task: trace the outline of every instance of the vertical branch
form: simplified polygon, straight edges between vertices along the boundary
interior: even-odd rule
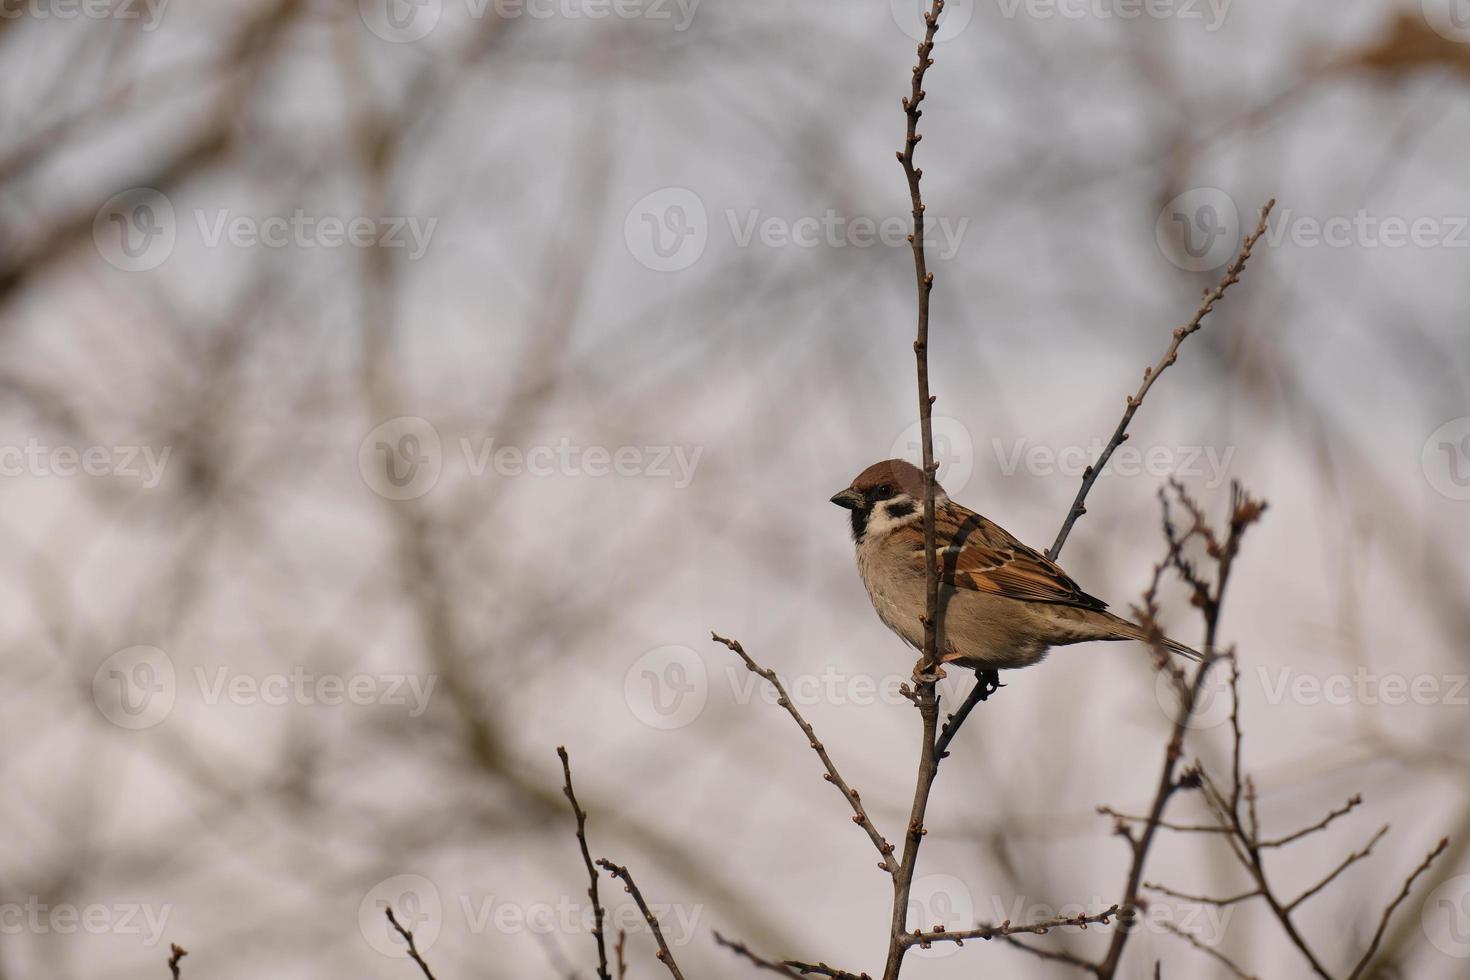
[[[895,876],[889,947],[882,980],[897,980],[907,948],[904,937],[910,892],[924,831],[923,822],[939,759],[934,749],[938,735],[938,698],[936,690],[938,662],[939,575],[935,525],[935,482],[937,466],[933,452],[932,409],[935,398],[930,392],[928,372],[929,308],[934,276],[927,269],[924,247],[925,210],[920,187],[923,171],[915,166],[914,153],[922,137],[918,131],[926,72],[933,63],[931,56],[944,0],[934,0],[925,17],[925,34],[917,49],[917,61],[912,71],[911,92],[902,101],[907,120],[904,148],[896,154],[906,176],[912,205],[913,231],[909,238],[913,255],[917,296],[917,324],[914,348],[919,402],[924,482],[923,518],[926,589],[923,652],[915,673],[916,689],[911,698],[920,712],[923,730],[914,796],[899,869]]]
[[[1172,568],[1192,591],[1194,604],[1200,609],[1205,625],[1203,660],[1190,683],[1178,685],[1182,702],[1167,745],[1154,799],[1140,836],[1120,827],[1133,852],[1121,906],[1137,909],[1147,856],[1163,821],[1163,814],[1169,800],[1179,789],[1198,785],[1199,773],[1192,771],[1176,776],[1187,729],[1211,669],[1219,656],[1216,652],[1219,621],[1226,590],[1242,535],[1261,515],[1266,505],[1249,497],[1237,483],[1232,488],[1229,533],[1222,544],[1204,519],[1202,512],[1178,483],[1171,484],[1193,523],[1181,534],[1175,530],[1166,494],[1160,494],[1163,505],[1163,531],[1167,544],[1167,554],[1157,567],[1140,612],[1145,626],[1153,628],[1157,589],[1164,569]],[[1104,959],[1095,972],[1099,980],[1111,980],[1116,976],[1134,920],[1124,919],[1113,934]],[[1192,539],[1200,539],[1216,563],[1217,573],[1213,587],[1196,572],[1183,550]]]
[[[593,935],[596,942],[599,963],[596,974],[601,980],[610,980],[604,933],[604,921],[605,911],[599,900],[599,878],[590,853],[585,831],[587,813],[580,808],[573,790],[568,754],[564,746],[558,746],[557,751],[564,773],[564,792],[572,808],[576,822],[576,833],[584,863],[590,879],[588,894],[594,913]]]
[[[912,205],[913,230],[909,238],[914,260],[918,306],[916,338],[914,344],[919,402],[924,484],[923,521],[926,556],[926,605],[923,671],[929,674],[937,664],[938,564],[935,546],[935,477],[937,465],[934,459],[932,435],[932,408],[935,398],[930,393],[928,370],[929,308],[934,276],[927,269],[924,245],[925,210],[920,187],[923,171],[914,164],[915,149],[923,136],[917,131],[924,95],[923,83],[927,70],[933,63],[931,56],[940,15],[945,0],[933,0],[932,9],[925,14],[925,37],[917,48],[918,60],[912,71],[911,92],[902,102],[908,120],[904,148],[896,154],[906,176]]]

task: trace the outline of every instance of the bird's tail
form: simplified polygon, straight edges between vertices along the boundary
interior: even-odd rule
[[[1116,639],[1129,639],[1147,643],[1152,642],[1147,630],[1137,624],[1108,613],[1116,630]],[[1162,636],[1157,639],[1169,651],[1197,663],[1204,659],[1200,652],[1167,636]]]

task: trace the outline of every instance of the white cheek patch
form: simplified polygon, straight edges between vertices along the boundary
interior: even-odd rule
[[[874,507],[868,519],[865,534],[875,536],[883,536],[903,526],[922,520],[922,506],[908,495],[901,495],[881,502]],[[897,510],[898,514],[891,513],[891,509]]]

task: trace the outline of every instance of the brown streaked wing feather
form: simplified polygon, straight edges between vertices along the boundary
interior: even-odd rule
[[[1106,609],[1106,603],[1086,593],[1056,564],[1016,539],[1002,528],[982,516],[952,502],[936,514],[936,542],[941,555],[941,580],[950,587],[984,592],[1018,600],[1061,604],[1093,609]],[[921,575],[924,571],[922,522],[916,522],[894,532],[912,551],[912,562]],[[958,539],[959,548],[952,547]]]

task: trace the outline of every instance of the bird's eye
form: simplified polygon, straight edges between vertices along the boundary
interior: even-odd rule
[[[877,496],[881,499],[891,497],[893,494],[893,489],[890,485],[884,484],[876,488]]]

